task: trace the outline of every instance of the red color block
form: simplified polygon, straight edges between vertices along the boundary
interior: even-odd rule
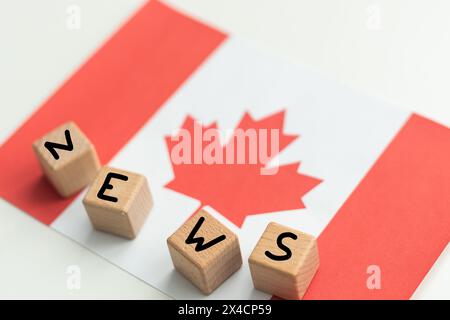
[[[401,130],[319,237],[318,244],[321,265],[304,299],[409,299],[450,240],[450,129],[414,114]],[[378,265],[381,269],[381,290],[369,290],[365,284],[369,276],[366,272],[368,265]]]

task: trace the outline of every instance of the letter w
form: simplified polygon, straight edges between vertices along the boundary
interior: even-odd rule
[[[196,252],[202,251],[209,248],[222,241],[226,239],[226,235],[222,235],[206,243],[203,242],[205,241],[204,237],[198,237],[196,238],[195,236],[198,230],[199,230],[205,219],[204,217],[200,217],[196,224],[187,238],[185,242],[187,244],[196,244],[195,249]]]

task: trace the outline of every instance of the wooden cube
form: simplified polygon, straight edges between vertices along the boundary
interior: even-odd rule
[[[105,166],[101,168],[99,172],[84,198],[83,203],[93,226],[95,229],[131,239],[136,237],[145,221],[153,204],[151,193],[146,178],[142,175]]]
[[[196,286],[205,294],[210,294],[235,272],[242,266],[242,259],[238,239],[236,235],[204,210],[201,210],[186,222],[172,235],[167,240],[170,254],[175,268]]]
[[[301,299],[305,293],[319,266],[319,258],[316,240],[313,236],[307,234],[281,225],[276,223],[270,223],[265,230],[249,258],[249,264],[252,277],[255,288],[285,299]]]
[[[100,163],[95,148],[89,140],[77,126],[74,122],[68,122],[55,129],[33,143],[33,147],[43,171],[48,179],[60,195],[64,197],[69,197],[82,189],[92,182],[96,175],[100,167]]]

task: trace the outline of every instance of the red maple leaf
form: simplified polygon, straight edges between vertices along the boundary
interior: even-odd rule
[[[191,134],[190,149],[193,153],[187,156],[191,162],[179,163],[171,156],[171,160],[175,178],[166,185],[166,187],[199,200],[202,206],[209,205],[240,228],[247,216],[272,212],[305,208],[305,206],[300,198],[321,182],[321,180],[298,172],[300,162],[279,166],[275,174],[265,175],[261,173],[261,169],[266,167],[269,160],[277,155],[271,154],[264,160],[258,158],[256,162],[249,163],[250,143],[246,143],[243,150],[247,159],[245,164],[218,163],[195,163],[195,150],[200,148],[200,155],[211,142],[205,141],[195,144],[194,138],[195,124],[204,131],[211,128],[217,129],[216,122],[206,127],[199,125],[193,118],[188,116],[181,129]],[[234,131],[252,129],[257,130],[264,129],[268,132],[274,129],[278,129],[278,153],[284,149],[299,136],[293,135],[287,135],[282,132],[285,113],[282,111],[257,121],[253,120],[249,114],[245,113],[238,126]],[[168,136],[166,142],[170,156],[174,148],[180,142]],[[227,144],[221,147],[221,153],[226,154],[226,148],[235,138],[233,134]],[[237,152],[238,145],[235,140],[233,152]],[[270,134],[267,134],[267,142],[270,146]],[[176,137],[181,140],[180,133]],[[259,140],[257,148],[261,145]]]

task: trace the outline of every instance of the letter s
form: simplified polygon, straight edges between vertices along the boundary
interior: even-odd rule
[[[269,258],[276,261],[284,261],[290,259],[292,255],[292,251],[284,244],[283,243],[283,239],[286,238],[290,238],[294,240],[297,240],[297,235],[291,232],[282,232],[277,238],[277,246],[287,254],[283,255],[275,255],[273,254],[269,251],[265,251],[265,255]]]

